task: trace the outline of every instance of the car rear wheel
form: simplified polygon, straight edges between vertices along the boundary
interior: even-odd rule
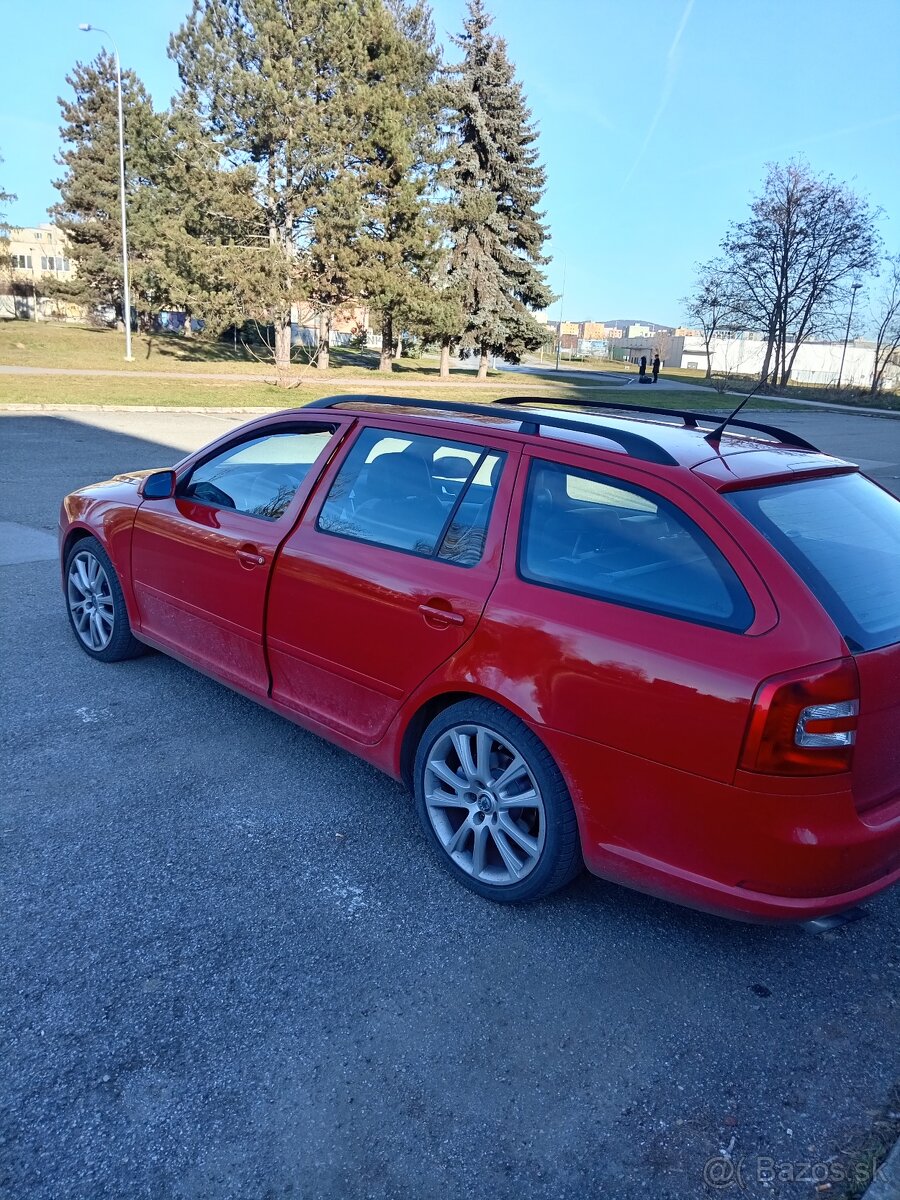
[[[109,557],[97,539],[88,536],[76,542],[67,553],[65,567],[65,592],[70,623],[83,650],[93,658],[106,662],[122,661],[144,653],[144,646],[133,636],[120,584]]]
[[[447,869],[463,884],[483,897],[503,902],[532,900],[562,887],[580,871],[582,862],[576,817],[567,788],[551,755],[535,734],[516,717],[489,701],[475,699],[451,705],[430,722],[421,739],[416,756],[414,777],[417,811],[424,829]]]

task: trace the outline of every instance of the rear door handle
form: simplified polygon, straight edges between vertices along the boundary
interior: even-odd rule
[[[265,557],[254,547],[244,547],[236,549],[235,553],[242,565],[249,567],[261,566],[265,564]]]
[[[427,603],[419,604],[419,610],[428,622],[458,625],[462,625],[465,619],[463,615],[452,610]]]

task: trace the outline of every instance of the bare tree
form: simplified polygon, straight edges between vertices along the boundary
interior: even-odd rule
[[[692,293],[681,301],[689,322],[700,327],[706,351],[706,378],[711,380],[712,374],[711,344],[716,335],[731,327],[733,323],[733,303],[726,270],[722,262],[715,260],[699,266]]]
[[[887,366],[900,350],[900,252],[886,259],[888,269],[885,284],[878,301],[878,308],[874,318],[879,321],[876,332],[875,363],[870,390],[873,395],[882,387]]]
[[[802,159],[783,164],[770,164],[761,195],[752,201],[750,217],[731,226],[722,243],[726,268],[733,287],[735,311],[748,326],[764,329],[767,343],[760,379],[783,385],[789,382],[796,355],[803,342],[828,330],[835,301],[850,279],[873,269],[878,247],[873,214],[867,202],[831,176],[817,176]]]

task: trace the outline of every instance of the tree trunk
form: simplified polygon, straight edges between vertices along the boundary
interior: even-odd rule
[[[450,374],[450,338],[445,338],[442,342],[440,352],[440,363],[439,374],[441,378],[449,378]]]
[[[319,320],[319,344],[316,359],[316,367],[320,370],[328,370],[329,366],[329,355],[330,325],[329,314],[324,310],[320,313]]]
[[[760,381],[764,384],[768,383],[773,348],[775,341],[775,334],[773,330],[769,330],[767,341],[766,350],[760,374]]]
[[[394,351],[394,358],[399,358],[402,354],[402,333],[398,333],[395,340]]]
[[[487,378],[488,367],[489,363],[489,355],[487,346],[482,346],[480,356],[477,377],[480,381]]]
[[[290,355],[292,326],[291,327],[290,313],[280,314],[276,316],[274,323],[276,380],[279,387],[286,387],[290,385],[291,363]]]
[[[382,342],[379,361],[379,372],[391,372],[392,368],[394,344],[392,314],[387,311],[382,314]]]

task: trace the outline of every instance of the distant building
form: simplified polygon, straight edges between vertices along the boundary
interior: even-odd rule
[[[845,354],[843,342],[806,342],[799,346],[791,375],[791,382],[823,386],[836,386],[839,380],[847,387],[869,387],[875,369],[875,348],[872,342],[858,340],[848,343]],[[683,368],[707,372],[707,352],[704,340],[699,334],[673,335],[658,333],[652,337],[627,338],[616,344],[612,352],[615,359],[637,363],[641,357],[658,353],[663,367]],[[765,340],[751,333],[739,333],[711,340],[709,357],[712,374],[719,376],[759,376],[767,348]],[[883,386],[888,390],[900,387],[900,360],[889,363]],[[789,343],[788,354],[794,348]]]
[[[36,307],[38,319],[81,320],[86,315],[83,306],[66,303],[44,295],[42,284],[49,275],[63,281],[71,279],[76,275],[75,265],[69,258],[67,241],[64,233],[51,224],[41,224],[33,227],[12,227],[9,232],[8,264],[0,274],[0,317],[14,317],[34,319]]]

